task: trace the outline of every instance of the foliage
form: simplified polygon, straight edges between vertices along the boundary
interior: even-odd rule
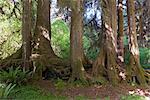
[[[88,81],[84,80],[77,80],[75,81],[70,84],[72,88],[72,86],[79,87],[83,87],[91,85],[90,84]]]
[[[94,60],[96,58],[99,51],[99,48],[95,47],[91,47],[90,42],[90,38],[89,40],[88,36],[83,36],[83,45],[84,51],[87,57],[90,59]]]
[[[125,35],[123,40],[125,41],[123,41],[125,46],[129,45],[128,44],[128,40],[127,35]]]
[[[90,99],[84,96],[77,96],[76,95],[75,100],[88,100]]]
[[[150,68],[150,48],[140,48],[140,61],[141,65],[145,68]]]
[[[19,47],[20,49],[21,43],[21,36],[20,32],[21,28],[21,7],[22,9],[20,2],[21,4],[20,0],[18,0],[15,2],[8,0],[0,0],[0,6],[3,13],[4,14],[0,13],[0,58],[4,59],[5,57],[9,56],[15,52],[16,52]]]
[[[144,100],[144,97],[139,96],[135,95],[130,95],[126,96],[122,96],[121,99],[122,100]]]
[[[15,68],[15,69],[12,67],[10,67],[7,72],[7,70],[1,70],[0,73],[0,81],[7,84],[11,83],[20,85],[26,82],[27,82],[28,79],[31,78],[31,74],[33,74],[29,71],[24,70],[26,69],[20,69],[20,67]]]
[[[52,43],[52,46],[54,50],[55,53],[59,56],[63,58],[68,58],[70,54],[69,50],[70,46],[70,42],[69,38],[70,40],[70,35],[69,28],[66,23],[62,20],[55,20],[52,24],[52,41],[51,39]]]
[[[65,88],[66,84],[63,80],[59,79],[57,79],[55,83],[56,90],[57,89],[59,89],[60,90]]]
[[[10,97],[15,98],[21,100],[68,100],[67,97],[61,96],[57,96],[53,95],[50,93],[45,93],[45,91],[43,91],[40,89],[34,86],[23,86],[19,87],[14,89],[14,90],[10,95]]]
[[[7,98],[11,91],[15,88],[16,84],[13,84],[11,83],[7,85],[3,84],[0,84],[1,85],[0,88],[0,97],[5,98]]]
[[[20,20],[15,18],[10,18],[12,19],[5,19],[1,21],[0,22],[0,58],[4,59],[5,58],[8,56],[9,56],[18,50],[19,47],[20,49],[21,45],[21,36],[20,32],[21,26],[21,22]]]

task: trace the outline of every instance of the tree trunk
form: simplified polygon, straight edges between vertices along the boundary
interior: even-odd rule
[[[127,8],[128,18],[129,34],[129,38],[130,42],[129,40],[130,44],[129,42],[130,59],[129,67],[127,71],[128,71],[130,82],[132,78],[132,77],[136,77],[139,83],[139,84],[144,86],[146,85],[146,81],[144,75],[144,70],[143,72],[142,68],[140,64],[139,57],[139,50],[137,40],[136,30],[135,15],[135,7],[134,0],[127,0]]]
[[[117,58],[116,60],[116,52],[117,48],[116,44],[117,24],[116,26],[117,22],[116,24],[117,17],[116,10],[116,4],[115,0],[105,0],[105,1],[103,0],[102,3],[103,19],[104,30],[103,33],[104,34],[103,39],[104,43],[103,41],[103,46],[100,51],[100,53],[93,65],[93,75],[96,76],[100,77],[101,76],[103,77],[105,73],[106,80],[107,79],[114,85],[116,85],[117,84],[119,79],[118,76],[117,70],[119,67],[117,63],[116,62]],[[96,75],[95,73],[99,73],[100,74],[102,71],[102,75]],[[105,70],[106,72],[106,73],[104,72]],[[96,68],[97,70],[94,69]],[[101,70],[102,69],[104,70]]]
[[[82,9],[83,4],[83,0],[79,0],[75,1],[72,1],[72,5],[71,20],[71,28],[70,41],[71,60],[72,74],[71,81],[73,81],[77,79],[78,80],[83,80],[85,79],[84,75],[85,71],[83,65],[83,61],[84,57],[83,52],[83,45],[82,41],[83,31],[83,17],[82,19],[83,13],[83,7]]]
[[[31,51],[31,0],[23,0],[23,10],[22,25],[22,37],[23,43],[22,41],[23,45],[23,49],[22,47],[23,51],[22,57],[23,59],[23,67],[28,69],[30,65],[31,65],[29,59],[30,61]]]
[[[118,57],[118,64],[123,67],[124,67],[124,45],[123,41],[124,37],[124,25],[123,10],[123,3],[122,5],[123,1],[124,0],[118,0],[118,53],[117,51]]]
[[[141,47],[145,47],[144,44],[144,40],[143,27],[143,17],[144,16],[140,15],[139,22],[139,28],[140,26],[139,33],[139,38],[140,36],[139,40],[140,38],[139,46]]]
[[[54,52],[51,45],[51,29],[50,24],[51,26],[50,19],[50,1],[48,0],[38,0],[37,13],[37,17],[35,30],[34,37],[34,49],[33,54],[38,54],[43,57],[44,57],[43,59],[53,58],[57,58],[57,57]],[[35,79],[37,79],[37,80],[42,78],[42,72],[45,68],[46,67],[48,62],[46,63],[45,64],[41,58],[40,62],[39,60],[34,60],[36,64],[35,64],[37,68],[36,69]],[[37,59],[39,59],[38,57]]]
[[[50,1],[48,0],[38,0],[37,13],[37,20],[35,30],[35,46],[36,52],[34,53],[37,53],[41,55],[51,56],[52,57],[56,57],[56,55],[55,55],[53,50],[51,46],[51,34],[50,19]]]

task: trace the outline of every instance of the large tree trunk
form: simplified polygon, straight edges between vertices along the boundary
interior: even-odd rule
[[[124,67],[124,45],[123,41],[124,37],[124,25],[123,10],[123,3],[122,5],[123,1],[124,0],[118,0],[118,53],[117,51],[118,57],[118,64],[123,67]]]
[[[51,46],[51,34],[50,19],[50,1],[48,0],[38,0],[37,13],[37,20],[35,30],[35,43],[36,53],[41,54],[39,55],[44,55],[54,57],[56,57],[56,55],[55,55],[53,50]]]
[[[102,3],[103,16],[104,30],[104,34],[103,38],[104,42],[102,43],[104,43],[102,49],[101,47],[100,53],[93,65],[93,75],[96,76],[100,77],[101,76],[103,77],[104,76],[103,74],[105,74],[106,80],[107,79],[114,85],[116,85],[117,84],[119,79],[118,76],[117,70],[119,67],[117,63],[116,62],[116,52],[117,48],[116,44],[117,24],[116,26],[117,22],[116,24],[117,17],[116,10],[117,10],[116,8],[116,4],[115,0],[103,0]],[[96,75],[95,73],[100,73],[102,72],[102,75]],[[105,73],[103,71],[103,70],[107,72]],[[95,70],[95,68],[97,69],[99,70]]]
[[[84,57],[83,52],[83,48],[82,44],[83,45],[82,41],[83,31],[83,17],[82,19],[83,14],[83,10],[82,8],[83,4],[83,0],[75,0],[77,1],[72,1],[72,5],[71,20],[71,27],[70,42],[71,59],[72,75],[71,80],[73,81],[77,79],[78,80],[83,80],[85,79],[84,75],[85,71],[83,65],[83,61]]]
[[[29,59],[30,61],[31,51],[31,0],[23,0],[23,10],[22,25],[22,37],[23,43],[22,41],[23,46],[22,50],[23,49],[22,57],[23,59],[23,67],[27,68],[28,69],[30,65],[31,65]]]
[[[128,18],[129,34],[129,41],[130,39],[129,45],[130,57],[130,61],[129,66],[127,72],[128,70],[129,79],[131,82],[132,77],[136,77],[136,78],[140,85],[146,85],[146,81],[144,75],[144,70],[143,72],[142,68],[140,64],[139,57],[139,50],[137,40],[136,30],[135,15],[135,7],[134,0],[127,0],[127,8]]]
[[[57,58],[57,57],[54,52],[51,45],[51,30],[50,23],[51,25],[50,20],[50,1],[48,0],[38,0],[37,13],[37,18],[35,30],[34,37],[34,49],[33,54],[38,54],[41,56],[37,56],[36,60],[33,61],[37,64],[33,64],[37,66],[34,67],[38,67],[36,69],[37,76],[35,73],[35,78],[37,79],[41,79],[42,77],[42,72],[45,68],[46,67],[47,67],[49,63],[48,64],[48,60],[47,59],[47,63],[44,63],[45,60],[44,59]],[[41,57],[42,55],[42,59],[38,57]],[[38,60],[40,59],[40,61]]]

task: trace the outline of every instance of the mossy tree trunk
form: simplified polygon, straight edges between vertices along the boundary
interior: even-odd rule
[[[54,52],[51,45],[51,29],[50,24],[51,26],[50,19],[50,1],[48,0],[38,0],[37,13],[37,17],[35,30],[34,37],[34,47],[33,54],[38,54],[45,57],[46,58],[57,58],[57,57]],[[39,75],[35,76],[40,78],[42,77],[41,75],[43,67],[46,67],[46,62],[45,65],[42,61],[42,59],[39,63],[38,59],[36,63],[38,63],[36,67],[37,67],[37,74]]]
[[[83,65],[83,61],[84,57],[83,52],[83,45],[82,41],[83,31],[83,17],[82,19],[83,13],[83,0],[75,0],[77,1],[72,1],[72,3],[71,10],[72,8],[71,17],[71,28],[70,41],[71,61],[72,73],[72,77],[69,79],[72,81],[77,80],[75,79],[79,80],[83,80],[86,78],[84,77],[85,71]]]
[[[117,54],[118,58],[118,62],[121,67],[124,67],[124,45],[123,41],[124,37],[124,25],[123,10],[123,0],[118,0],[118,50]]]
[[[128,18],[129,34],[129,41],[130,39],[129,44],[130,58],[130,62],[128,68],[128,75],[131,75],[129,76],[129,80],[131,80],[132,82],[131,78],[132,80],[132,77],[136,77],[136,78],[140,85],[141,85],[145,86],[146,84],[146,80],[144,76],[144,70],[143,72],[142,68],[140,64],[139,57],[139,50],[137,40],[136,30],[135,15],[135,7],[134,0],[127,0],[127,8]]]
[[[22,46],[23,51],[22,55],[23,63],[23,67],[28,69],[31,65],[30,61],[31,51],[31,37],[32,39],[31,32],[31,0],[23,0],[23,9],[22,24],[22,37],[23,43],[22,41],[23,47]]]
[[[93,73],[94,77],[96,76],[100,77],[106,75],[105,78],[114,85],[118,84],[119,79],[118,75],[117,70],[119,67],[116,61],[116,55],[117,45],[116,47],[117,41],[116,42],[117,38],[117,24],[116,26],[117,22],[116,5],[116,1],[114,0],[103,0],[101,6],[102,4],[103,20],[104,29],[103,34],[104,34],[103,39],[104,43],[102,48],[101,48],[99,56],[98,55],[97,59],[93,65]],[[103,75],[97,75],[94,73],[101,74],[101,71]],[[102,71],[104,70],[106,73],[103,72]],[[97,70],[94,69],[96,68]]]
[[[46,55],[54,57],[57,56],[54,53],[54,52],[51,46],[51,30],[50,23],[51,25],[50,20],[50,1],[48,0],[38,0],[37,13],[37,19],[36,24],[34,38],[35,36],[35,45],[36,53],[38,53],[42,55]]]

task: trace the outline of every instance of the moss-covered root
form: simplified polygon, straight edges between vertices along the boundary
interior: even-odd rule
[[[74,63],[72,67],[72,75],[69,80],[69,82],[73,82],[78,80],[84,82],[86,82],[86,73],[82,63],[81,59],[77,59]]]
[[[0,61],[0,68],[12,67],[10,66],[14,65],[18,64],[18,65],[22,63],[22,58],[21,60],[22,56],[22,47],[19,49],[15,52],[15,53],[10,56],[9,56],[6,58]]]
[[[145,71],[140,67],[138,67],[133,65],[131,66],[132,65],[128,66],[127,67],[126,71],[127,69],[127,81],[130,83],[134,83],[132,82],[137,83],[142,86],[146,87],[147,85],[146,78],[144,74],[145,74]]]

